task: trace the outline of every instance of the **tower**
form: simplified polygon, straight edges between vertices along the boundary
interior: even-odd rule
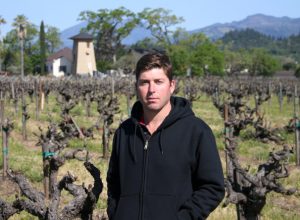
[[[73,40],[73,56],[72,73],[74,74],[85,75],[89,74],[88,75],[92,76],[94,71],[96,71],[96,65],[94,49],[93,42],[93,36],[87,33],[81,33],[70,38]]]

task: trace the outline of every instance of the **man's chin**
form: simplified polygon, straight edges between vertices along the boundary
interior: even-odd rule
[[[145,107],[149,110],[152,111],[160,111],[161,107],[156,104],[149,104]]]

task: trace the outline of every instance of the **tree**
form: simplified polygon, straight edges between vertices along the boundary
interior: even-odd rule
[[[59,48],[61,46],[62,42],[60,38],[59,31],[59,29],[55,27],[46,25],[46,33],[45,37],[47,52],[51,54],[55,52],[55,50]]]
[[[184,29],[180,29],[178,28],[173,34],[172,39],[173,37],[173,44],[168,47],[168,53],[172,61],[173,69],[173,71],[175,75],[185,75],[190,68],[191,64],[190,59],[190,53],[191,44],[190,46],[191,40],[191,35],[188,34]]]
[[[235,30],[231,31],[225,34],[221,39],[222,40],[224,44],[228,45],[229,44],[233,50],[245,49],[258,48],[274,48],[274,45],[275,41],[269,36],[267,36],[259,32],[249,28],[245,28],[247,29]]]
[[[202,75],[207,74],[220,75],[224,75],[224,56],[222,52],[218,48],[217,44],[211,42],[204,34],[200,33],[188,35],[183,32],[176,36],[182,36],[174,38],[178,42],[170,46],[168,50],[174,67],[174,74],[181,75],[186,73],[189,68],[193,75]]]
[[[250,74],[256,76],[256,75],[271,76],[275,73],[275,71],[279,69],[280,67],[280,65],[277,59],[274,58],[266,52],[267,51],[263,49],[259,49],[255,48],[257,49],[252,49],[250,52],[252,60],[251,61],[250,69],[249,70]]]
[[[0,71],[2,71],[2,64],[1,66],[2,62],[2,56],[3,52],[2,54],[3,48],[3,47],[1,39],[1,28],[0,31]],[[0,15],[0,27],[1,25],[6,23],[5,19]]]
[[[5,71],[9,71],[9,66],[13,63],[14,63],[16,59],[14,53],[8,48],[7,50],[6,48],[4,52],[3,50],[3,55],[0,56],[3,56],[3,70]]]
[[[0,15],[0,27],[1,25],[6,23],[5,19]],[[1,29],[0,31],[0,37],[1,35]]]
[[[131,45],[131,48],[136,48],[141,49],[148,50],[152,48],[158,48],[157,42],[155,42],[153,38],[152,38],[147,37],[142,40],[137,41],[135,44]]]
[[[22,15],[16,15],[18,16],[14,18],[14,22],[12,23],[12,27],[13,26],[15,30],[19,30],[19,29],[21,25],[24,29],[25,27],[25,35],[26,37],[27,26],[30,24],[27,17],[25,15],[21,14]]]
[[[16,18],[18,20],[15,20],[17,33],[20,44],[20,58],[21,60],[20,65],[20,69],[22,80],[24,76],[24,40],[26,36],[26,31],[25,16],[20,16]]]
[[[41,53],[40,36],[37,34],[41,32],[37,30],[37,26],[28,21],[27,17],[23,15],[17,15],[12,25],[14,28],[5,35],[3,39],[2,47],[0,55],[3,60],[5,60],[5,69],[11,72],[16,73],[20,71],[20,62],[21,58],[20,47],[20,41],[18,35],[18,31],[21,24],[26,30],[26,34],[24,37],[24,42],[23,46],[24,50],[24,71],[28,74],[35,72],[39,72],[41,64]],[[45,56],[44,61],[49,53],[53,53],[55,49],[59,48],[61,42],[59,36],[59,32],[57,28],[50,26],[44,25],[45,41]]]
[[[44,25],[44,23],[42,20],[40,27],[40,33],[39,37],[40,36],[39,40],[40,46],[40,72],[43,76],[45,73],[46,57],[46,45]]]
[[[174,75],[185,75],[187,71],[190,67],[189,52],[185,46],[181,45],[173,45],[169,47],[169,55],[172,62]]]
[[[290,70],[295,70],[297,66],[298,65],[294,62],[287,62],[282,65],[283,70],[289,71]]]
[[[3,39],[2,45],[1,56],[2,60],[3,58],[3,67],[4,71],[14,72],[16,71],[11,71],[16,69],[16,63],[18,63],[17,59],[16,58],[19,53],[19,49],[18,40],[15,33],[16,33],[14,29],[13,31],[8,32]]]
[[[224,56],[222,52],[218,50],[218,48],[212,43],[210,42],[206,42],[202,44],[197,46],[193,52],[192,59],[191,57],[192,63],[192,72],[193,72],[197,75],[201,75],[205,74],[206,75],[210,74],[215,75],[223,75],[224,73]]]
[[[298,79],[300,76],[300,66],[298,66],[298,67],[295,71],[295,75]]]
[[[225,69],[228,75],[231,75],[238,74],[245,70],[250,68],[251,60],[250,52],[244,49],[240,49],[236,51],[229,50],[227,47],[223,50],[224,54],[225,64]]]
[[[122,40],[127,37],[134,28],[138,25],[139,21],[134,13],[123,7],[112,10],[104,9],[100,9],[96,12],[90,11],[84,11],[80,13],[79,18],[81,20],[87,21],[88,23],[86,30],[92,33],[96,40],[95,46],[95,50],[96,60],[103,64],[108,63],[115,63],[117,56],[118,51],[123,47]],[[98,69],[102,69],[99,66]]]
[[[11,31],[10,36],[10,41],[12,41],[17,44],[13,45],[9,45],[9,47],[14,47],[13,51],[18,55],[16,56],[20,56],[19,49],[18,31],[20,27],[21,26],[25,28],[24,39],[24,46],[23,44],[24,50],[24,68],[25,72],[30,73],[32,73],[35,65],[36,64],[32,62],[31,58],[37,54],[39,54],[39,47],[36,43],[37,35],[38,35],[38,31],[35,25],[29,22],[27,17],[24,15],[17,15],[12,25],[15,28]],[[19,66],[18,61],[13,65]]]
[[[178,17],[172,14],[170,10],[168,10],[161,8],[153,9],[149,8],[145,8],[142,12],[138,13],[138,15],[141,20],[142,25],[146,27],[147,29],[151,31],[152,36],[161,44],[164,46],[168,46],[172,44],[172,36],[174,32],[171,28],[183,22],[185,20],[181,17]]]

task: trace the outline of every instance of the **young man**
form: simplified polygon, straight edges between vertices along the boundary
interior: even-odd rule
[[[136,85],[138,100],[133,106],[131,117],[121,124],[114,135],[113,148],[107,175],[108,197],[108,206],[107,210],[109,219],[118,220],[192,220],[205,219],[218,205],[224,197],[224,179],[220,160],[216,146],[215,139],[211,130],[203,121],[195,116],[187,99],[171,96],[175,88],[175,82],[172,78],[172,67],[169,59],[166,55],[158,53],[150,53],[142,57],[137,63],[135,72],[137,81]]]

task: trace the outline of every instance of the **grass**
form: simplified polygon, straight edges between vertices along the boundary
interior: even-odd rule
[[[9,158],[9,166],[12,170],[23,173],[31,182],[40,182],[42,179],[42,157],[37,146],[35,150],[30,150],[24,149],[24,146],[19,142],[13,139],[9,139],[9,150],[8,154]],[[3,158],[1,156],[0,160],[2,165]],[[36,166],[31,166],[34,164]]]
[[[22,140],[21,131],[21,107],[16,115],[12,102],[6,105],[5,114],[10,116],[15,121],[15,128],[11,134],[9,142],[9,167],[23,173],[35,187],[42,190],[42,163],[41,148],[34,146],[38,138],[32,134],[39,133],[38,126],[46,130],[50,118],[56,122],[60,122],[60,107],[56,102],[55,95],[49,96],[49,103],[44,110],[40,112],[38,121],[35,117],[35,102],[31,103],[27,100],[29,104],[28,111],[31,117],[27,122],[28,136],[28,141]],[[273,143],[265,144],[251,138],[253,130],[250,126],[246,130],[242,132],[238,142],[238,154],[243,167],[250,166],[250,172],[256,172],[257,165],[266,161],[268,157],[269,152],[274,149],[278,150],[282,147]],[[267,203],[262,212],[262,219],[300,219],[300,197],[299,193],[291,196],[286,196],[272,192],[267,195]],[[223,169],[225,169],[224,147],[224,123],[222,118],[209,97],[201,93],[201,98],[193,103],[193,109],[196,115],[205,121],[212,129],[215,135],[217,144],[222,161]],[[79,148],[83,147],[85,143],[92,156],[91,161],[101,172],[101,177],[104,184],[104,188],[96,207],[95,213],[101,213],[105,212],[106,206],[106,174],[108,165],[108,161],[102,158],[102,152],[101,129],[94,131],[94,139],[89,139],[85,141],[78,139],[74,139],[69,142],[69,147],[74,148]],[[293,105],[284,102],[283,109],[281,112],[279,106],[277,97],[272,97],[271,101],[263,104],[261,109],[264,114],[266,119],[271,123],[272,127],[282,127],[287,124],[288,120],[293,117]],[[75,184],[93,184],[93,180],[89,174],[85,169],[82,162],[71,160],[73,161],[67,161],[59,171],[59,179],[68,172],[75,174],[78,178]],[[93,103],[91,109],[91,117],[87,117],[84,104],[81,100],[76,107],[71,110],[71,114],[79,127],[89,127],[95,124],[98,119],[97,104]],[[281,180],[284,186],[295,187],[300,188],[300,173],[299,169],[295,168],[295,155],[290,160],[289,168],[291,172],[289,177]],[[224,209],[221,204],[209,217],[208,220],[227,219],[236,219],[236,213],[235,206],[231,204]],[[125,95],[120,96],[120,113],[116,115],[112,127],[117,128],[120,122],[126,118],[128,114]],[[285,143],[292,145],[294,144],[294,135],[281,132],[282,137],[285,139]],[[15,215],[12,219],[37,219],[22,211],[19,215]],[[64,192],[63,197],[62,204],[65,204],[72,198]],[[253,100],[249,98],[249,104],[253,106]],[[0,161],[2,165],[2,157]]]
[[[257,170],[258,164],[264,163],[268,158],[269,152],[273,150],[279,150],[283,147],[272,143],[266,144],[252,138],[250,138],[254,131],[254,129],[249,127],[244,132],[243,130],[238,141],[238,147],[237,151],[239,155],[239,160],[244,167],[249,167],[249,172],[254,174]],[[300,219],[300,206],[299,193],[291,196],[286,196],[273,192],[272,192],[267,195],[267,203],[263,209],[261,219],[270,219],[274,220],[285,219]],[[208,97],[204,96],[201,96],[200,100],[193,104],[193,110],[195,111],[196,115],[204,119],[212,129],[215,135],[219,151],[223,156],[222,152],[224,148],[224,138],[223,136],[224,122]],[[261,109],[266,119],[272,127],[283,128],[293,116],[293,105],[285,102],[281,112],[277,98],[278,97],[273,97],[270,102],[267,102],[263,104]],[[295,187],[299,189],[300,181],[299,169],[295,168],[295,154],[290,159],[290,168],[293,168],[289,177],[281,180],[283,186],[288,188],[291,187]],[[208,220],[221,219],[237,219],[235,208],[232,204],[225,208],[220,206],[209,216]],[[280,132],[280,135],[284,138],[284,142],[294,147],[294,134],[289,134],[285,132]],[[254,102],[250,99],[247,104],[253,106]],[[223,158],[221,158],[223,167],[225,169],[225,163]],[[273,201],[280,201],[284,200],[285,202],[274,203]],[[291,204],[287,202],[291,200]]]

